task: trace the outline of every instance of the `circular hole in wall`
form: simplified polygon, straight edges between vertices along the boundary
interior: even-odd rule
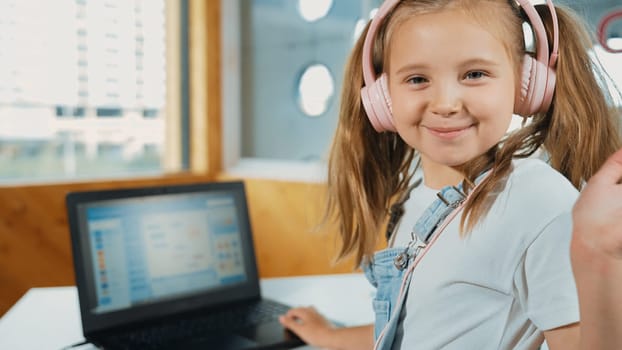
[[[304,69],[298,81],[298,86],[297,90],[298,94],[298,104],[302,112],[309,117],[318,117],[326,112],[334,95],[335,87],[334,77],[326,65],[322,64],[311,64]]]
[[[622,50],[622,37],[612,37],[607,40],[607,45],[610,49],[615,50],[617,51]]]
[[[309,22],[313,22],[318,20],[326,16],[330,10],[333,4],[333,0],[298,0],[298,10],[302,18]]]

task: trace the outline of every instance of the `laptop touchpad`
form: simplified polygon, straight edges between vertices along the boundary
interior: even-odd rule
[[[299,345],[304,344],[295,334],[290,331],[285,329],[278,321],[265,323],[243,330],[241,334],[260,343],[258,344],[265,345],[279,343],[283,345],[282,348],[290,348],[294,345]]]
[[[174,346],[175,349],[196,350],[200,349],[202,350],[209,349],[236,350],[255,347],[258,344],[250,340],[239,335],[233,334],[207,334],[197,339],[190,340],[186,342],[179,343]]]

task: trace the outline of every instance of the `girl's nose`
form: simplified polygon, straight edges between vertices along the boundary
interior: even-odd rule
[[[453,115],[460,111],[461,107],[461,102],[459,89],[451,84],[444,84],[436,87],[433,93],[432,99],[430,103],[431,112],[436,115],[443,117],[448,117]]]

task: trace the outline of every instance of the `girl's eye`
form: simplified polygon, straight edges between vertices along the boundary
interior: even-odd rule
[[[428,80],[425,78],[419,76],[415,76],[408,79],[407,82],[413,84],[422,84],[427,82]]]
[[[472,72],[468,72],[465,76],[465,79],[470,80],[476,79],[480,79],[486,76],[486,75],[484,72],[480,71],[470,71]]]

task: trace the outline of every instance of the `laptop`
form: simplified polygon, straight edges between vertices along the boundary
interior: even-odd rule
[[[259,349],[284,349],[302,345],[302,341],[280,325],[276,317],[288,310],[287,306],[261,296],[244,184],[234,181],[111,190],[72,192],[66,198],[74,264],[83,331],[86,340],[104,349],[216,349],[220,350]]]

